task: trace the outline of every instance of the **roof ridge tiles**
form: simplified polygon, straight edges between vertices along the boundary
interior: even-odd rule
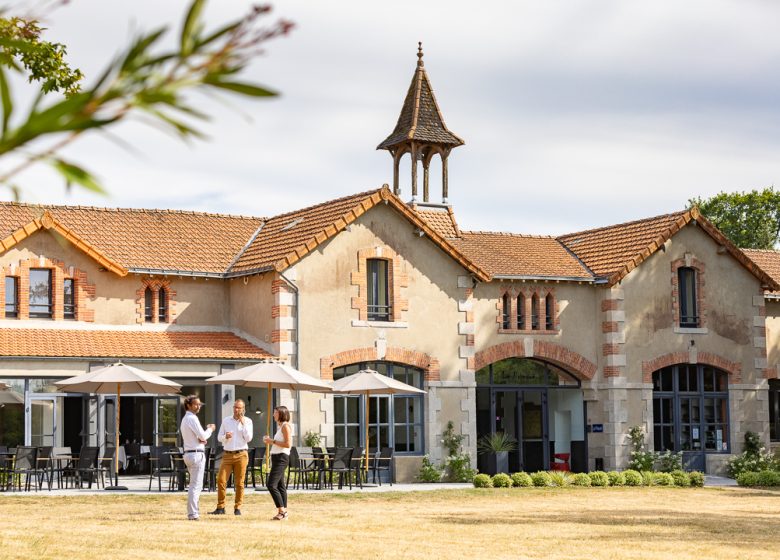
[[[551,239],[556,240],[557,238],[550,235],[532,234],[528,234],[508,232],[492,231],[470,230],[461,230],[461,234],[466,235],[497,235],[502,236],[523,238],[538,239]]]
[[[780,253],[780,250],[774,249],[765,249],[745,248],[739,248],[743,251],[761,252],[764,253]]]
[[[563,234],[556,237],[556,239],[561,239],[569,237],[599,232],[621,227],[625,227],[647,222],[649,222],[663,218],[670,218],[675,217],[679,219],[692,210],[689,208],[684,210],[635,220],[584,230]]]
[[[367,198],[372,195],[382,191],[384,187],[378,187],[370,190],[325,201],[301,208],[272,216],[263,220],[266,222],[283,218],[293,215],[309,211],[313,209],[352,199],[358,199]]]
[[[114,207],[104,207],[84,205],[68,205],[46,204],[6,201],[0,201],[0,205],[5,206],[12,206],[32,208],[39,208],[43,210],[55,210],[59,209],[74,210],[83,210],[113,212],[130,212],[146,214],[158,213],[163,214],[175,214],[225,218],[238,218],[238,219],[267,221],[268,218],[257,216],[199,211],[191,210],[166,209],[144,208]]]

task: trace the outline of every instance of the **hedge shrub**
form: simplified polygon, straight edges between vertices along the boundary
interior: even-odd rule
[[[624,473],[616,471],[611,471],[607,473],[609,481],[609,485],[614,487],[615,486],[626,486],[626,481]]]
[[[590,480],[592,486],[599,487],[605,487],[609,485],[609,479],[608,474],[602,471],[595,471],[588,473]]]
[[[641,486],[643,482],[642,475],[638,471],[632,470],[627,470],[623,472],[626,486]]]
[[[572,478],[572,485],[576,486],[589,487],[591,486],[591,480],[590,476],[586,473],[576,473]]]
[[[654,473],[654,484],[660,486],[675,486],[674,478],[671,473],[663,472]]]
[[[492,479],[492,484],[494,488],[511,488],[513,483],[509,475],[504,473],[499,473],[494,475]]]
[[[473,478],[473,483],[474,487],[479,488],[492,488],[493,484],[492,480],[490,476],[486,474],[478,474]]]
[[[680,487],[687,487],[691,485],[690,478],[689,474],[684,471],[680,470],[675,470],[670,473],[673,479],[674,485]]]
[[[519,472],[511,475],[513,487],[530,487],[534,485],[530,475],[525,472]]]
[[[704,487],[704,474],[698,471],[692,471],[688,475],[689,477],[691,487]]]
[[[547,487],[552,485],[552,482],[549,473],[543,471],[539,471],[530,475],[533,482],[534,486],[541,487]]]

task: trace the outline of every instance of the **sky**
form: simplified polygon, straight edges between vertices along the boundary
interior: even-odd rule
[[[205,128],[210,140],[186,145],[137,121],[121,125],[114,132],[136,148],[131,152],[99,136],[85,137],[64,154],[97,174],[110,193],[103,197],[78,189],[66,191],[60,178],[39,167],[19,177],[23,201],[120,207],[170,208],[268,217],[393,182],[390,153],[375,148],[393,129],[415,68],[418,41],[424,42],[425,66],[449,129],[466,141],[449,158],[449,199],[462,229],[555,235],[678,211],[693,197],[780,185],[780,3],[770,0],[667,0],[424,1],[397,0],[393,2],[279,0],[270,17],[292,20],[297,26],[290,36],[272,41],[244,77],[281,92],[279,98],[260,100],[195,98],[200,107],[215,117]],[[173,41],[188,3],[181,0],[73,0],[47,17],[47,39],[67,44],[69,62],[85,71],[87,85],[137,31],[169,23]],[[206,20],[214,27],[250,9],[244,0],[210,0]],[[431,200],[440,201],[439,167],[431,167]],[[401,176],[402,198],[411,198],[408,158]]]

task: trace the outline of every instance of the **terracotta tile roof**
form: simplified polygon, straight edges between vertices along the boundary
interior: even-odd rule
[[[72,206],[50,206],[0,202],[0,239],[5,239],[43,215],[46,210],[56,223],[107,258],[127,269],[147,269],[196,272],[223,273],[262,223],[262,218],[256,218],[184,211],[158,210],[118,209]]]
[[[780,283],[780,251],[771,250],[742,249],[743,252],[759,267],[777,282]]]
[[[427,143],[440,144],[454,147],[464,144],[463,140],[448,130],[445,123],[423,64],[421,48],[418,57],[418,64],[394,130],[376,149],[387,149],[410,140]]]
[[[0,328],[0,356],[104,358],[195,359],[252,360],[274,357],[271,354],[230,332],[136,331],[111,330],[41,329]]]
[[[593,275],[555,239],[551,237],[522,235],[496,232],[475,232],[463,231],[459,239],[452,240],[453,244],[492,276],[521,276],[580,279],[591,280]]]
[[[228,271],[232,275],[253,271],[274,269],[280,272],[291,266],[322,243],[336,235],[377,204],[385,202],[405,217],[455,260],[482,280],[487,280],[489,275],[426,222],[386,187],[345,197],[268,219],[252,242]]]
[[[659,246],[668,238],[671,229],[676,227],[675,231],[687,223],[687,211],[669,214],[565,235],[558,238],[565,246],[579,257],[596,275],[607,277],[617,273],[630,261],[636,258],[650,247],[654,242]]]
[[[415,204],[411,207],[426,223],[440,235],[445,238],[452,239],[460,236],[460,232],[453,212],[452,207],[428,207]]]
[[[655,252],[670,238],[689,223],[694,222],[767,287],[773,290],[780,290],[779,283],[758,266],[741,250],[737,247],[701,214],[696,206],[688,210],[561,236],[557,238],[563,244],[597,275],[606,278],[608,285],[614,285]]]

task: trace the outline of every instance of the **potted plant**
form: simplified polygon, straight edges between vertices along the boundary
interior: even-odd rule
[[[478,452],[482,454],[488,455],[488,470],[489,474],[508,473],[509,470],[508,457],[509,452],[517,450],[517,441],[509,435],[503,432],[497,432],[482,437],[477,443]]]

